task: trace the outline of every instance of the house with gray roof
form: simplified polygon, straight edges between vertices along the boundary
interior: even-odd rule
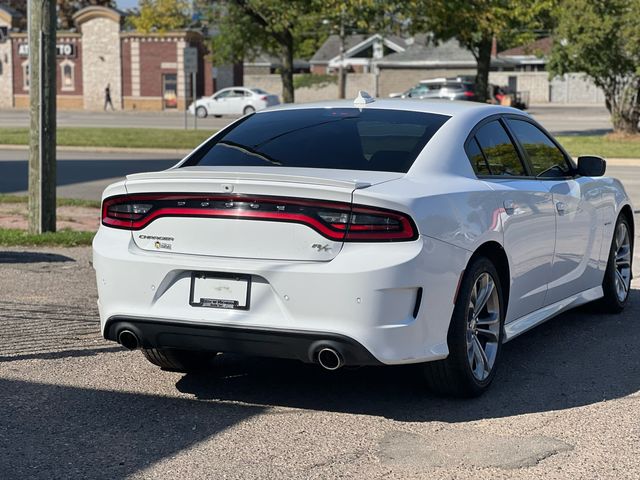
[[[404,39],[395,35],[384,36],[380,34],[367,35],[361,34],[354,34],[345,36],[343,67],[349,72],[362,73],[371,73],[373,63],[387,55],[404,52],[407,46]],[[340,51],[341,47],[340,36],[331,34],[309,61],[312,73],[319,74],[335,73],[339,68],[341,61]]]

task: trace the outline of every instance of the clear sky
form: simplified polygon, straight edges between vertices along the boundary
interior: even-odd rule
[[[137,6],[138,2],[138,0],[116,0],[116,5],[117,3],[118,8],[123,10]]]

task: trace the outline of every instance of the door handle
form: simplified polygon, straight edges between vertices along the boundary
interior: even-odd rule
[[[563,202],[557,202],[556,205],[557,212],[561,215],[563,215],[566,211],[566,204]]]
[[[515,209],[515,203],[512,199],[508,199],[503,202],[503,205],[506,213],[509,215],[513,214]]]

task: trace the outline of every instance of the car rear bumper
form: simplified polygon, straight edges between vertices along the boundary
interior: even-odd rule
[[[460,274],[471,254],[465,250],[425,236],[410,242],[386,243],[349,243],[332,261],[278,261],[243,258],[228,258],[145,251],[136,246],[129,232],[101,226],[94,240],[93,264],[96,271],[102,332],[106,338],[114,339],[111,329],[115,319],[136,319],[135,327],[149,329],[149,318],[153,325],[180,326],[181,334],[168,327],[172,343],[180,336],[191,337],[193,332],[211,331],[233,333],[234,342],[224,343],[216,332],[209,349],[222,351],[239,348],[243,353],[270,354],[269,342],[279,343],[279,356],[309,360],[308,347],[320,337],[334,341],[338,337],[360,347],[376,360],[385,364],[414,363],[444,358],[448,355],[447,334],[453,307],[453,301]],[[193,271],[239,274],[252,277],[250,310],[230,310],[189,305],[191,277]],[[289,344],[281,340],[282,332],[298,332],[306,341],[292,349],[283,348]],[[184,339],[184,347],[199,348],[209,335]],[[152,331],[150,345],[162,347],[166,335]],[[238,328],[251,333],[248,340],[237,340]],[[354,359],[369,358],[366,354],[354,355]]]
[[[219,352],[230,352],[269,357],[295,359],[308,363],[316,362],[318,351],[324,348],[330,348],[338,352],[345,365],[376,365],[381,364],[367,349],[355,340],[343,335],[320,332],[250,328],[234,326],[209,325],[144,318],[112,317],[106,321],[104,335],[107,340],[118,341],[118,333],[126,330],[135,333],[140,348],[173,348],[198,351]]]

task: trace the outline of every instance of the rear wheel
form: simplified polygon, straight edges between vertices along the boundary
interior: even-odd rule
[[[253,113],[256,111],[254,107],[252,106],[246,106],[243,111],[243,114],[246,115]]]
[[[201,107],[197,107],[196,112],[196,116],[199,118],[206,118],[208,114],[207,110],[205,107],[199,106]]]
[[[632,269],[633,247],[629,223],[625,215],[620,215],[617,221],[610,249],[608,261],[603,280],[603,298],[599,301],[599,305],[603,311],[610,313],[620,313],[624,308],[628,299],[632,274]]]
[[[474,397],[480,395],[487,389],[494,377],[500,354],[503,333],[504,311],[503,293],[497,270],[491,261],[484,257],[478,257],[470,263],[461,282],[452,317],[448,335],[449,356],[444,360],[426,363],[423,367],[428,386],[437,393],[461,397]]]
[[[166,370],[185,372],[191,371],[204,370],[208,368],[213,357],[215,357],[215,353],[191,351],[175,349],[155,348],[149,349],[142,349],[142,353],[149,362]]]

